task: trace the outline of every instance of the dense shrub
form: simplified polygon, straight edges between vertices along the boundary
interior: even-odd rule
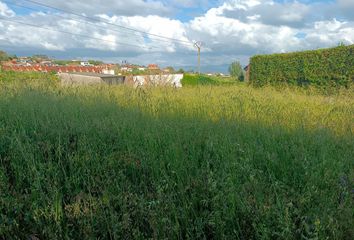
[[[182,84],[184,87],[188,86],[207,85],[231,85],[235,84],[235,82],[233,78],[224,78],[220,76],[196,75],[198,74],[185,74],[183,79],[182,80]]]
[[[182,82],[183,86],[188,86],[205,85],[212,85],[216,84],[216,81],[215,81],[209,77],[208,76],[200,75],[189,74],[185,74],[183,80],[182,78]]]
[[[354,81],[354,45],[349,46],[341,46],[334,48],[282,54],[264,55],[260,55],[252,57],[250,62],[251,66],[250,73],[250,83],[255,86],[274,85],[281,85],[286,84],[302,86],[308,86],[310,85],[323,88],[332,87],[344,87],[348,88]]]
[[[0,82],[9,82],[30,83],[34,82],[39,83],[54,83],[58,82],[58,77],[53,73],[47,74],[49,73],[35,72],[22,72],[8,71],[4,71],[0,70]]]

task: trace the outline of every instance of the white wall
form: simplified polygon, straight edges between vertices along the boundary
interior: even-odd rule
[[[115,75],[115,71],[114,70],[104,69],[102,71],[103,74],[114,75]]]
[[[180,88],[182,85],[181,81],[182,81],[184,75],[182,74],[162,74],[160,75],[144,75],[134,76],[133,79],[135,86],[143,85],[147,85],[158,86],[158,85],[165,86],[172,86]]]

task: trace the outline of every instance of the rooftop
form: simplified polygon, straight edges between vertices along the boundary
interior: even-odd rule
[[[70,72],[66,74],[79,75],[87,76],[100,77],[116,77],[116,75],[104,74],[99,73],[85,72]]]

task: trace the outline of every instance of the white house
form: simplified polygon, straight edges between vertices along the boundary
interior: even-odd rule
[[[124,72],[131,72],[134,70],[130,67],[129,67],[123,66],[125,67],[121,67],[121,71]]]
[[[84,66],[94,66],[87,61],[83,61],[79,63],[81,64],[79,65]]]

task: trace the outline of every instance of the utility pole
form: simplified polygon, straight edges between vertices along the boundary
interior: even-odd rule
[[[200,66],[201,62],[200,58],[201,48],[203,46],[203,42],[199,41],[197,42],[195,42],[194,45],[197,49],[198,51],[198,72],[199,76],[201,72],[201,68]]]

